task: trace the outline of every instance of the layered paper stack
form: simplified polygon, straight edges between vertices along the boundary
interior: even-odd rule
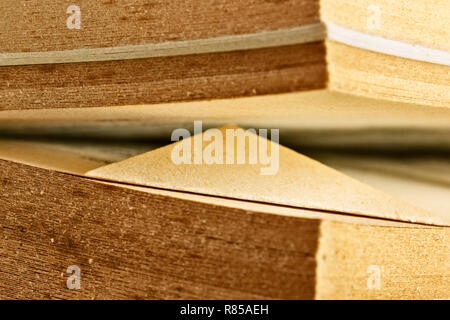
[[[281,96],[277,103],[265,103],[265,99],[234,99],[232,105],[239,104],[239,108],[232,110],[232,120],[244,126],[249,113],[254,119],[261,112],[269,114],[271,120],[292,129],[289,120],[294,114],[299,128],[313,118],[334,126],[327,113],[336,111],[344,113],[349,107],[356,118],[352,123],[366,128],[379,124],[381,115],[393,110],[389,118],[400,127],[435,127],[432,117],[437,112],[448,118],[448,110],[433,110],[429,116],[420,111],[430,106],[447,108],[450,104],[449,6],[445,1],[382,1],[308,0],[232,2],[228,1],[112,1],[81,1],[75,6],[69,6],[63,1],[8,1],[1,3],[0,74],[0,123],[5,127],[34,124],[39,127],[59,124],[98,127],[100,119],[104,125],[144,123],[151,127],[169,120],[179,123],[199,106],[193,101],[295,92]],[[223,101],[210,101],[202,104],[202,120],[230,120],[230,114],[218,107]],[[420,124],[410,116],[412,108],[414,114],[422,113],[423,120]],[[278,112],[278,108],[289,109],[289,118]]]
[[[450,231],[448,174],[450,170],[448,162],[425,174],[427,167],[422,164],[405,166],[418,174],[413,181],[392,175],[376,174],[387,169],[402,174],[401,166],[377,161],[378,172],[374,166],[358,171],[354,160],[350,161],[351,174],[394,193],[395,197],[356,180],[294,151],[241,130],[231,127],[219,129],[225,138],[225,129],[234,130],[238,139],[256,137],[260,151],[263,145],[272,153],[279,147],[278,169],[271,175],[260,175],[269,165],[253,164],[174,164],[172,154],[182,143],[194,144],[199,141],[195,136],[174,144],[119,161],[117,152],[34,142],[3,141],[0,145],[2,195],[0,204],[4,213],[1,218],[3,236],[0,240],[0,293],[3,298],[209,298],[346,299],[378,298],[413,299],[447,299],[449,294]],[[82,271],[83,286],[81,290],[67,290],[66,267],[77,265]],[[345,160],[333,159],[345,169]],[[433,172],[438,173],[434,183],[429,180]],[[247,146],[246,158],[252,154]],[[209,148],[206,142],[201,152]],[[432,191],[423,196],[424,190]]]
[[[450,295],[450,166],[447,158],[450,145],[450,5],[447,1],[329,0],[245,1],[226,0],[174,1],[103,1],[81,0],[69,5],[64,1],[5,1],[0,2],[0,187],[0,298],[147,298],[406,299],[448,299]],[[172,151],[183,143],[195,144],[195,136],[160,148],[124,142],[120,150],[90,140],[75,145],[69,139],[56,142],[9,139],[11,135],[55,137],[162,138],[167,141],[173,129],[188,127],[202,119],[205,129],[231,123],[254,128],[278,128],[284,140],[294,146],[316,148],[312,158],[232,126],[222,127],[218,131],[232,130],[245,141],[254,140],[272,152],[279,149],[277,171],[261,175],[267,164],[175,164]],[[434,156],[394,159],[381,155],[362,156],[335,154],[330,147],[359,148],[374,150],[432,150]],[[66,271],[71,265],[81,268],[82,287],[77,290],[68,289]],[[196,138],[207,141],[207,131]],[[251,149],[246,149],[246,159],[251,157]]]

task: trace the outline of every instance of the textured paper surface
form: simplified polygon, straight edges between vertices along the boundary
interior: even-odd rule
[[[265,166],[258,164],[242,164],[226,165],[216,164],[206,165],[184,164],[176,165],[171,158],[172,149],[177,144],[173,144],[123,161],[95,169],[87,173],[87,176],[125,183],[232,198],[304,208],[330,211],[403,221],[442,225],[449,224],[445,217],[438,216],[399,200],[344,175],[318,162],[280,145],[279,152],[280,156],[279,169],[275,175],[260,175],[260,169]],[[223,126],[222,133],[227,128]]]
[[[450,107],[450,66],[441,65],[397,57],[352,47],[332,41],[327,41],[327,55],[329,79],[329,88],[337,91],[374,98],[444,107]]]
[[[416,0],[412,1],[406,0],[378,0],[374,1],[370,0],[321,0],[321,17],[324,21],[331,22],[355,30],[381,36],[387,39],[402,41],[427,47],[450,51],[450,26],[448,18],[450,14],[450,6],[448,0]]]

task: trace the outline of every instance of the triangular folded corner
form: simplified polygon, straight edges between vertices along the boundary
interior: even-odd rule
[[[212,129],[190,136],[187,130],[174,131],[175,136],[184,134],[184,139],[158,149],[115,163],[100,167],[86,173],[87,177],[136,185],[251,201],[322,211],[433,225],[450,225],[450,221],[444,217],[432,213],[386,194],[303,155],[281,145],[271,139],[278,137],[277,132],[273,132],[270,138],[265,137],[271,130],[257,132],[246,130],[231,125],[216,129]]]

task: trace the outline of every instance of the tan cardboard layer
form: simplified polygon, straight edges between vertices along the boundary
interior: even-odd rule
[[[2,34],[0,38],[0,65],[9,66],[0,68],[0,79],[4,85],[0,87],[0,110],[101,107],[236,97],[326,88],[328,73],[323,59],[324,49],[320,42],[325,36],[320,22],[318,0],[293,0],[278,2],[253,0],[244,5],[236,2],[224,3],[207,0],[171,3],[158,1],[150,5],[139,0],[129,0],[122,2],[94,2],[85,0],[78,4],[82,12],[83,28],[74,30],[68,29],[65,23],[68,14],[63,14],[67,4],[47,0],[35,6],[33,1],[8,1],[0,4]],[[417,55],[409,54],[408,49],[403,49],[403,54],[384,48],[375,41],[366,50],[347,47],[329,41],[329,86],[332,90],[381,99],[444,107],[450,106],[449,88],[448,24],[446,18],[450,12],[449,6],[441,1],[420,1],[411,5],[405,0],[396,2],[381,0],[374,4],[365,0],[336,2],[324,0],[322,4],[322,18],[325,23],[369,36],[423,48]],[[437,56],[431,59],[431,50],[435,50]],[[381,51],[387,54],[377,54],[369,50]],[[424,61],[443,64],[438,66]]]
[[[246,162],[242,164],[194,164],[194,153],[203,136],[198,135],[170,145],[115,163],[110,164],[90,171],[86,175],[91,177],[136,185],[154,187],[216,196],[296,207],[336,212],[411,222],[441,225],[449,225],[449,216],[432,213],[391,197],[300,154],[279,145],[279,162],[277,170],[272,171],[266,170],[276,162],[269,164],[249,164],[249,145],[250,137],[245,138],[245,130],[237,130],[232,127],[224,127],[219,129],[226,144],[227,138],[226,130],[233,130],[239,138],[247,139],[246,148]],[[175,153],[190,152],[191,164],[175,164],[172,151],[187,142],[190,144],[190,151],[182,150]],[[260,137],[255,137],[259,143],[265,143],[271,153],[278,146],[273,142],[264,140]],[[201,153],[209,143],[203,142]],[[235,157],[238,149],[235,142]],[[227,153],[225,145],[222,150]]]
[[[301,219],[228,208],[162,196],[97,182],[84,178],[0,160],[0,181],[2,188],[0,224],[3,231],[0,241],[0,268],[0,298],[36,298],[55,299],[68,298],[91,299],[114,298],[143,299],[186,298],[246,298],[261,299],[265,298],[314,299],[315,275],[315,254],[317,243],[318,221],[313,219]],[[81,290],[67,290],[65,272],[69,265],[77,265],[82,269],[83,281]]]
[[[191,125],[194,120],[202,120],[206,123],[234,122],[244,126],[259,125],[263,127],[274,128],[279,127],[287,129],[327,129],[394,128],[450,129],[450,108],[430,108],[430,106],[375,99],[325,90],[314,90],[300,92],[239,98],[167,103],[162,103],[151,105],[132,105],[85,108],[14,110],[0,112],[0,127],[15,127],[34,124],[42,130],[46,127],[65,125],[63,132],[69,130],[71,126],[95,127],[112,126],[112,130],[119,130],[124,126],[132,133],[133,126],[150,131],[166,126],[177,127]]]
[[[0,204],[5,214],[0,215],[0,223],[3,227],[3,235],[0,239],[0,268],[6,272],[0,273],[0,298],[89,299],[122,298],[129,299],[180,299],[225,298],[244,299],[383,298],[394,299],[405,298],[444,299],[449,297],[447,262],[448,258],[449,228],[431,227],[372,219],[343,216],[290,208],[280,208],[285,211],[294,210],[295,214],[267,214],[255,208],[271,206],[246,202],[242,208],[220,205],[227,202],[235,204],[241,201],[221,199],[216,202],[196,201],[204,196],[190,195],[188,199],[174,197],[174,192],[99,182],[72,175],[0,160],[0,181],[3,193]],[[67,270],[68,265],[77,265],[82,269],[83,283],[81,290],[67,290]],[[380,291],[368,286],[370,266],[380,268]],[[340,222],[327,220],[331,216],[340,216]]]
[[[321,0],[321,17],[323,21],[335,23],[340,26],[370,34],[377,35],[388,39],[401,41],[446,51],[450,51],[450,27],[448,17],[450,14],[450,7],[448,1],[436,0],[417,0],[413,1],[405,0],[379,0],[375,1],[367,0]]]
[[[80,0],[74,3],[58,0],[3,0],[0,4],[0,52],[25,52],[70,50],[78,48],[99,48],[156,43],[171,41],[205,39],[229,35],[249,34],[264,31],[283,29],[319,23],[319,1],[302,0],[274,1],[252,0],[244,2],[236,0],[204,0],[170,1],[159,0],[150,2],[142,0],[102,1]],[[65,12],[70,4],[76,4],[81,10],[81,29],[69,29],[65,24],[70,15]]]
[[[404,102],[446,107],[450,106],[450,67],[441,65],[412,60],[374,52],[348,46],[331,41],[327,41],[327,56],[329,75],[329,85],[330,89],[346,93],[382,99]]]
[[[0,111],[51,108],[77,108],[159,103],[163,102],[236,97],[324,88],[326,84],[325,48],[323,42],[250,50],[192,55],[116,61],[0,67],[0,79],[4,80],[0,86]]]

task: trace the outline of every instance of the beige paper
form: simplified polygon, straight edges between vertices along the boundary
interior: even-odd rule
[[[450,225],[448,219],[413,206],[366,185],[320,163],[283,146],[279,145],[279,169],[275,175],[261,175],[261,169],[268,166],[260,164],[222,164],[175,164],[171,156],[173,148],[183,142],[178,142],[159,149],[87,172],[87,176],[113,181],[145,186],[203,194],[303,208],[337,212],[403,221],[440,225]],[[232,127],[224,127],[219,129],[226,138],[225,130]],[[269,142],[270,150],[276,148],[275,143]],[[187,138],[193,146],[195,137]],[[249,154],[248,143],[246,143],[246,158]],[[209,144],[204,141],[203,149]],[[244,131],[240,131],[239,136],[244,135]]]

